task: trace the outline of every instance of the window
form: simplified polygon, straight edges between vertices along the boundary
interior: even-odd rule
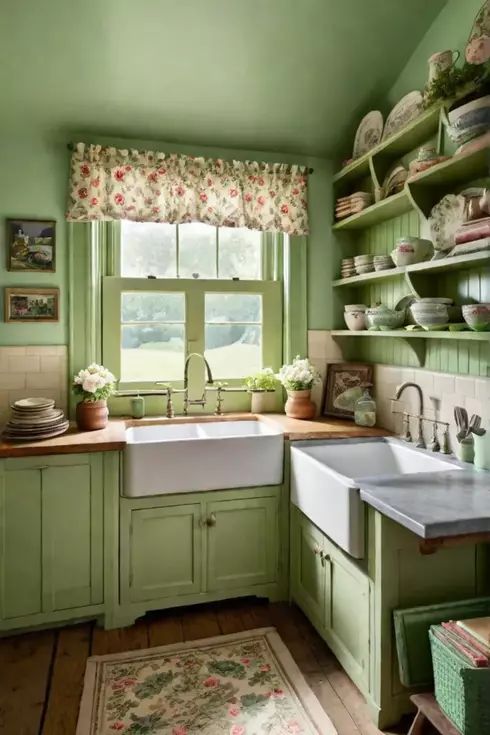
[[[192,352],[204,353],[215,378],[241,384],[247,375],[265,366],[279,367],[282,354],[282,299],[280,281],[264,280],[264,237],[262,233],[244,229],[218,228],[198,223],[180,225],[122,222],[120,226],[112,224],[115,244],[115,275],[103,278],[103,360],[121,380],[121,387],[149,387],[156,381],[182,382],[186,356]]]
[[[122,221],[121,226],[121,244],[120,275],[124,277],[190,278],[227,279],[235,278],[253,280],[262,278],[262,233],[241,228],[218,228],[200,223],[175,225]]]

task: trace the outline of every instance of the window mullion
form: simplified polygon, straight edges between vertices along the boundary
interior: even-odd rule
[[[179,225],[177,224],[175,225],[176,229],[176,250],[175,254],[176,262],[176,275],[178,279],[180,276],[180,239]]]
[[[215,250],[216,272],[216,278],[218,279],[220,278],[219,265],[219,229],[217,226],[215,229],[216,236],[215,234]]]

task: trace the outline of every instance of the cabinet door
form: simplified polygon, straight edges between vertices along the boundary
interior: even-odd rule
[[[100,456],[93,456],[90,461],[86,456],[77,464],[50,466],[42,470],[43,589],[43,607],[45,612],[100,604],[103,600],[103,493]]]
[[[254,585],[265,584],[275,581],[277,577],[277,533],[278,514],[277,499],[272,497],[237,500],[223,500],[206,503],[207,557],[207,591],[216,591],[246,588]]]
[[[0,539],[0,617],[7,619],[42,613],[42,583],[41,510],[42,506],[41,483],[41,471],[37,468],[31,468],[3,471],[3,465],[0,469]]]
[[[344,667],[356,682],[362,681],[368,683],[369,661],[369,581],[367,576],[351,561],[327,541],[325,545],[324,560],[326,571],[324,626],[328,634],[328,641]]]
[[[131,510],[128,516],[129,528],[123,524],[122,544],[126,544],[128,548],[121,550],[126,561],[121,570],[121,587],[123,601],[145,601],[185,594],[197,593],[201,591],[201,504],[184,505]]]
[[[324,614],[326,573],[322,555],[323,547],[323,535],[311,522],[296,509],[292,509],[291,581],[293,597],[312,620],[321,626],[323,625]]]

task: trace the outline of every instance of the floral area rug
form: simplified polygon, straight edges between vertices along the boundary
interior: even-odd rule
[[[197,641],[113,655],[92,657],[88,659],[77,731],[77,735],[335,735],[336,730],[302,675],[275,629],[269,628]]]

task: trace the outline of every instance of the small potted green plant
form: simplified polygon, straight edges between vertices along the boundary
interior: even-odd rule
[[[108,421],[108,415],[107,400],[115,391],[116,378],[110,371],[98,364],[93,363],[85,369],[80,370],[73,380],[73,392],[81,397],[81,401],[76,406],[76,419],[79,430],[90,431],[105,428]]]
[[[278,379],[286,389],[288,396],[285,406],[285,411],[286,415],[292,418],[303,419],[310,419],[314,417],[316,412],[316,406],[311,400],[311,390],[314,384],[320,380],[319,374],[311,364],[307,358],[301,359],[298,355],[290,365],[284,365],[281,369],[278,375]]]
[[[272,412],[277,409],[277,397],[276,390],[279,384],[279,381],[271,368],[265,368],[246,378],[245,383],[248,390],[251,394],[251,409],[252,413],[263,413]]]

